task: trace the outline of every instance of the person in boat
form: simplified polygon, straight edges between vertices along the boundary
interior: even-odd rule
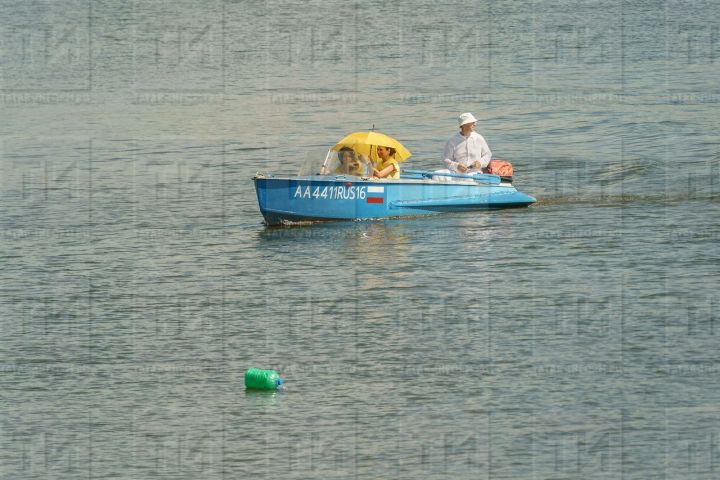
[[[373,167],[373,178],[381,178],[400,179],[400,169],[398,161],[393,158],[396,152],[394,148],[378,145],[376,149],[378,160],[377,165]]]
[[[335,173],[348,175],[363,176],[365,172],[363,165],[358,157],[358,154],[348,147],[343,147],[338,152],[339,165],[335,171]]]
[[[443,156],[443,161],[447,168],[445,169],[436,171],[436,173],[457,173],[466,175],[470,175],[483,172],[487,167],[491,159],[492,153],[483,137],[475,131],[477,120],[470,112],[461,114],[458,118],[459,132],[448,140],[446,144]],[[450,180],[450,177],[434,177],[438,179],[445,179]]]

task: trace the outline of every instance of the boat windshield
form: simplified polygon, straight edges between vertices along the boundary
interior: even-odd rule
[[[349,148],[344,148],[339,151],[330,150],[326,156],[323,164],[320,170],[320,175],[334,175],[367,176],[369,173],[368,161],[358,153]]]

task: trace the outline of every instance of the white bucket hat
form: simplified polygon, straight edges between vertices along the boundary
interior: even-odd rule
[[[471,113],[467,112],[466,113],[462,113],[458,118],[458,122],[459,126],[462,126],[466,124],[471,123],[477,122],[477,120]]]

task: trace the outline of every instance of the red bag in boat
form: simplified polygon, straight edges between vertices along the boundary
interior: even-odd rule
[[[503,177],[513,177],[513,168],[511,163],[507,161],[496,159],[489,161],[486,173],[496,175]]]

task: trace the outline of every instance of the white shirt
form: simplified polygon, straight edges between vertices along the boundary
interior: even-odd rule
[[[444,155],[444,162],[449,170],[453,172],[457,172],[458,163],[468,166],[477,160],[480,160],[482,168],[486,168],[490,161],[491,157],[491,152],[484,138],[478,133],[474,131],[466,138],[459,132],[447,141],[445,148]],[[471,168],[466,173],[480,172],[479,168]]]

